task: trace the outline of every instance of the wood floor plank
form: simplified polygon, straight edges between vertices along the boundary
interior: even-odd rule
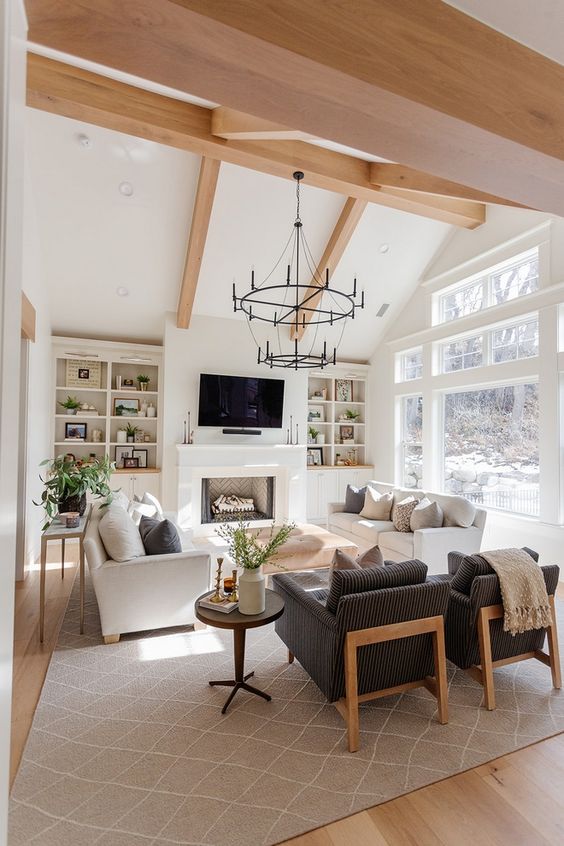
[[[329,835],[332,846],[367,846],[389,846],[387,841],[374,824],[370,816],[369,812],[365,811],[328,825],[325,829]]]
[[[387,846],[446,846],[429,825],[424,818],[414,806],[405,801],[405,796],[372,808],[367,812],[374,826],[383,837]]]

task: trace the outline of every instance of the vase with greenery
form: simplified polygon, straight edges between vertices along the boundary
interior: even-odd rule
[[[150,377],[144,374],[140,374],[136,377],[139,384],[139,389],[142,391],[146,391],[148,385],[150,381]]]
[[[262,613],[265,608],[265,580],[262,570],[264,564],[271,563],[283,570],[284,567],[271,559],[280,547],[284,544],[295,527],[294,523],[286,523],[277,529],[273,522],[268,536],[259,539],[260,531],[251,531],[249,523],[240,518],[236,524],[223,524],[218,527],[218,532],[228,543],[228,553],[236,565],[243,570],[239,580],[239,604],[238,609],[241,613],[250,615]]]
[[[58,404],[65,409],[69,415],[74,415],[77,413],[77,409],[80,408],[81,404],[76,397],[71,397],[69,394],[64,402],[59,401]]]
[[[126,427],[126,435],[128,443],[133,443],[135,438],[135,434],[140,431],[138,427],[134,426],[129,422]]]
[[[359,418],[360,416],[360,411],[355,410],[351,409],[346,409],[344,413],[344,417],[348,420],[355,420]]]
[[[313,444],[316,443],[316,440],[319,434],[319,430],[315,429],[315,427],[309,425],[308,430],[308,436],[310,440],[309,442]]]
[[[108,456],[101,458],[91,458],[85,461],[75,459],[67,455],[43,461],[40,466],[48,468],[44,478],[39,476],[44,485],[41,500],[33,503],[44,508],[46,520],[41,530],[47,529],[58,514],[70,511],[78,512],[83,515],[86,508],[86,494],[90,493],[95,497],[105,498],[103,505],[107,505],[111,502],[113,494],[109,486],[110,475],[115,469],[115,463],[111,462]]]

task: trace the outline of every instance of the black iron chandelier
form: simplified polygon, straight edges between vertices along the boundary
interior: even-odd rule
[[[304,232],[300,214],[300,183],[304,176],[304,172],[296,171],[293,175],[296,182],[296,216],[292,231],[282,254],[269,274],[260,284],[255,284],[255,271],[251,270],[251,286],[249,292],[237,297],[235,282],[232,295],[234,311],[242,311],[245,315],[252,335],[258,349],[258,363],[273,367],[293,369],[322,369],[329,364],[337,364],[337,350],[348,318],[354,319],[356,308],[364,309],[364,290],[357,303],[357,282],[355,277],[352,293],[345,293],[329,285],[329,267],[325,271],[325,279],[321,276],[312,257]],[[327,340],[323,341],[322,351],[314,353],[319,327],[324,325],[332,327],[341,321],[343,325],[338,344],[333,347],[332,353],[327,354]],[[254,320],[274,326],[277,336],[273,344],[267,339],[264,351],[256,338],[252,328]],[[301,348],[299,338],[308,326],[314,327],[314,336],[308,350]],[[280,284],[269,284],[270,279],[280,266],[284,266],[284,258],[288,259],[286,266],[286,279]],[[293,339],[285,349],[286,340],[280,338],[280,327],[289,327]],[[300,283],[301,262],[307,269],[310,279],[308,284]]]

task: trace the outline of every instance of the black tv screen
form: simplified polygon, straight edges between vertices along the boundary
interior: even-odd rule
[[[243,377],[207,374],[200,374],[198,427],[271,428],[282,428],[284,391],[284,379]]]

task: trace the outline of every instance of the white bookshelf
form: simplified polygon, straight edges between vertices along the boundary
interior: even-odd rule
[[[366,436],[367,428],[367,386],[365,372],[358,364],[353,375],[346,370],[317,372],[310,373],[308,381],[308,411],[307,430],[312,427],[325,437],[325,442],[322,446],[323,466],[327,468],[347,466],[338,462],[353,459],[352,449],[356,451],[356,466],[363,467],[370,466]],[[342,390],[348,387],[350,399],[342,399],[339,390],[340,385]],[[357,416],[353,419],[346,418],[346,411],[354,412]],[[352,443],[343,443],[346,435],[352,435]],[[312,446],[321,446],[316,442],[307,445]],[[312,416],[320,413],[320,419]]]

